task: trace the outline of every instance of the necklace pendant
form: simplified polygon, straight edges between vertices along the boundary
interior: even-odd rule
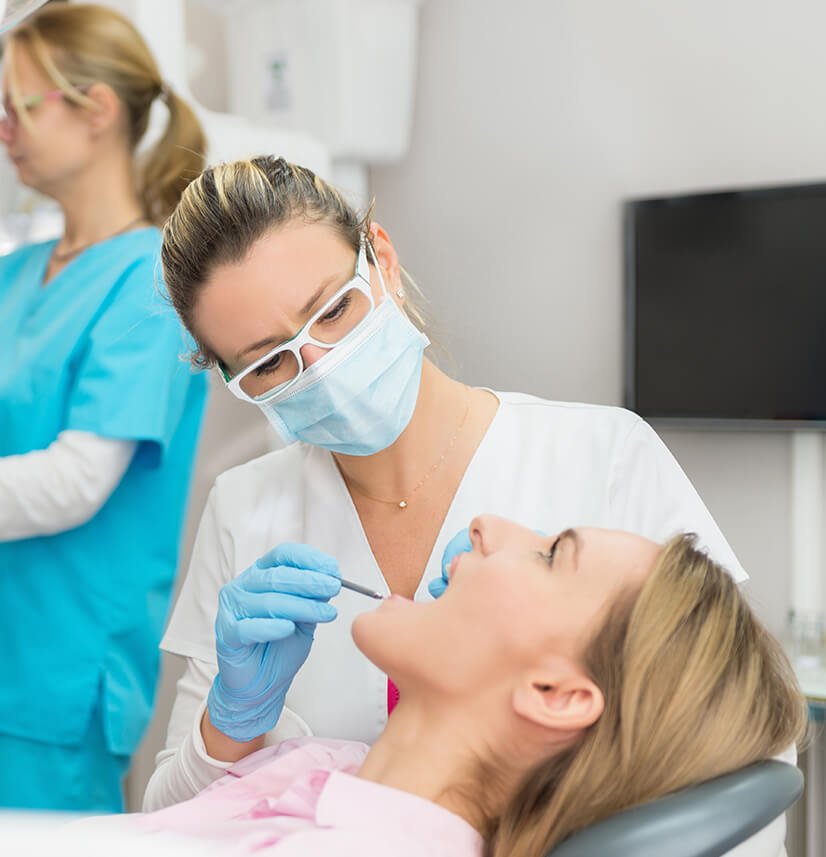
[[[407,500],[403,499],[398,504],[400,509],[406,509],[408,505]]]

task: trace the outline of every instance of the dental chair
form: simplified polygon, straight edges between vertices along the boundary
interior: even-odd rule
[[[782,815],[801,795],[804,781],[801,771],[792,765],[770,759],[610,817],[570,837],[549,852],[545,857],[721,857],[775,821],[780,825],[772,842],[757,844],[763,837],[755,837],[754,848],[737,848],[732,857],[761,857],[783,853],[782,844],[785,825]]]

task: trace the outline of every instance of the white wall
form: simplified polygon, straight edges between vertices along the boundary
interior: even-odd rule
[[[549,0],[428,0],[423,7],[413,138],[409,158],[402,164],[371,171],[378,217],[396,243],[402,259],[429,296],[443,335],[466,381],[558,398],[614,403],[622,400],[621,200],[633,196],[825,178],[826,170],[826,54],[822,46],[826,5],[818,0]],[[782,626],[788,602],[788,441],[785,435],[748,433],[716,434],[673,430],[661,433],[701,493],[751,575],[750,593],[765,621],[776,631]]]
[[[210,110],[225,112],[228,108],[228,84],[227,49],[224,19],[219,12],[199,0],[184,0],[185,22],[188,44],[187,51],[188,67],[192,92],[199,103]]]

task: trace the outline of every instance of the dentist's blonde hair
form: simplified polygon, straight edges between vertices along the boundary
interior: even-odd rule
[[[138,196],[147,218],[160,225],[177,203],[186,184],[203,170],[206,141],[200,124],[189,106],[165,85],[152,53],[136,29],[124,16],[109,8],[93,4],[60,3],[46,5],[15,28],[7,38],[5,62],[8,70],[11,97],[23,124],[32,126],[15,79],[14,57],[17,50],[25,50],[40,72],[64,92],[68,102],[94,110],[97,103],[78,89],[102,83],[111,87],[124,107],[127,144],[133,152],[147,130],[152,105],[158,98],[166,103],[169,114],[166,130],[157,144],[145,157],[136,172]]]
[[[681,536],[668,543],[640,592],[625,592],[608,613],[603,626],[585,650],[582,664],[605,696],[604,712],[571,749],[539,765],[525,777],[500,818],[490,820],[485,857],[540,857],[571,834],[607,816],[778,754],[804,738],[807,724],[806,703],[781,647],[755,617],[737,585],[724,570],[696,548],[694,537]]]
[[[369,234],[372,217],[372,204],[364,214],[359,214],[337,189],[306,168],[273,156],[261,156],[211,167],[188,186],[175,210],[164,227],[161,257],[165,285],[172,304],[198,346],[191,359],[197,367],[206,368],[217,364],[218,358],[199,335],[194,317],[201,290],[216,267],[242,262],[256,242],[266,234],[295,220],[328,225],[347,244],[358,252],[362,234]],[[402,271],[408,295],[403,308],[419,327],[425,326],[422,314],[411,300],[410,291],[417,292],[415,283]]]

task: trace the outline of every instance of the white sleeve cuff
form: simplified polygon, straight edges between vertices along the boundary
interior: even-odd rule
[[[151,779],[144,796],[142,810],[146,812],[156,811],[191,798],[222,776],[233,763],[216,760],[208,756],[199,727],[207,703],[205,698],[198,707],[190,729],[179,746],[161,750],[156,757],[156,770]]]
[[[66,430],[46,449],[0,458],[0,541],[10,541],[62,532],[84,524],[99,511],[118,485],[131,462],[137,446],[137,441],[107,438],[88,432]]]
[[[303,719],[288,708],[284,707],[277,723],[274,728],[264,735],[264,746],[273,746],[290,739],[312,736],[312,731]],[[222,772],[232,766],[234,762],[225,762],[214,759],[207,753],[200,726],[207,703],[206,698],[199,707],[196,718],[189,736],[195,755],[204,763],[212,768],[221,767]]]
[[[161,783],[154,789],[148,789],[144,800],[143,811],[151,811],[194,796],[217,780],[235,763],[215,759],[207,753],[201,730],[201,724],[207,702],[205,698],[198,706],[189,731],[179,747],[161,751],[156,758],[157,769],[164,768],[163,794],[159,793]],[[285,708],[276,727],[265,736],[265,745],[274,745],[291,738],[308,736],[312,734],[306,723],[295,713]]]
[[[206,750],[201,729],[201,723],[207,704],[207,699],[204,699],[198,708],[189,739],[192,743],[192,747],[197,758],[212,771],[218,770],[222,773],[233,765],[235,762],[228,762],[215,759],[208,754]],[[203,785],[198,787],[199,791],[206,786]],[[214,777],[208,781],[211,782],[216,778]]]

